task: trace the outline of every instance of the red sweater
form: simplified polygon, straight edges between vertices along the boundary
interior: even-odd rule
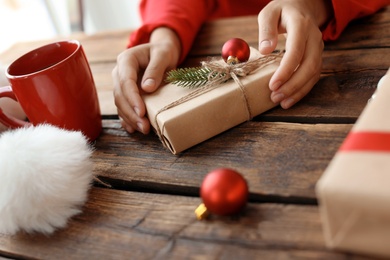
[[[217,18],[248,15],[257,15],[264,6],[268,4],[271,0],[169,0],[142,0],[140,4],[140,13],[144,24],[130,35],[129,47],[149,42],[150,34],[155,28],[163,26],[171,28],[179,35],[182,46],[182,51],[180,61],[182,61],[189,51],[193,41],[201,26],[206,21]],[[336,40],[351,20],[375,13],[381,8],[390,4],[390,0],[332,0],[334,16],[324,27],[322,31],[324,40]]]

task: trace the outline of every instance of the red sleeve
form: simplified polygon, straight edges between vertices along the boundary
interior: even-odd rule
[[[168,27],[174,30],[178,35],[181,41],[182,48],[179,62],[182,62],[192,46],[193,41],[201,26],[208,18],[214,7],[214,1],[204,0],[162,0],[152,1],[142,0],[140,4],[140,9],[141,17],[143,21],[143,25],[131,34],[128,46],[129,47],[149,42],[150,35],[155,28],[160,27]]]
[[[333,18],[327,25],[323,30],[323,40],[336,40],[347,26],[349,22],[355,19],[372,14],[379,10],[381,8],[387,5],[390,5],[390,0],[332,0],[334,14]]]
[[[182,62],[188,53],[191,47],[195,37],[203,23],[209,19],[221,17],[256,14],[271,0],[247,0],[246,4],[242,5],[240,1],[234,0],[157,0],[141,0],[140,7],[141,17],[143,21],[143,25],[131,34],[128,46],[129,47],[149,42],[150,35],[155,28],[164,26],[173,29],[178,35],[181,41],[182,48],[179,62]],[[334,16],[322,30],[324,40],[334,40],[338,38],[350,21],[374,13],[383,7],[390,4],[390,0],[332,0]]]

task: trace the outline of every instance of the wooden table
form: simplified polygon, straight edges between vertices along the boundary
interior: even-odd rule
[[[96,183],[91,189],[88,201],[83,208],[83,212],[70,220],[68,227],[51,236],[19,234],[15,236],[0,235],[0,258],[45,259],[279,259],[294,258],[317,259],[367,259],[363,256],[328,250],[325,246],[315,192],[315,185],[374,91],[378,81],[390,66],[390,7],[374,15],[352,23],[338,41],[326,44],[321,78],[310,93],[299,104],[288,110],[276,108],[188,150],[176,156],[164,148],[155,134],[128,134],[121,128],[113,102],[111,73],[116,61],[116,57],[125,47],[129,31],[103,33],[89,36],[83,35],[73,36],[81,41],[87,53],[99,92],[104,119],[104,131],[96,143],[93,158],[96,174],[113,188],[103,187]],[[205,221],[197,221],[193,211],[201,201],[198,193],[201,182],[208,172],[219,167],[230,167],[242,173],[249,183],[250,195],[248,206],[238,217],[212,217]],[[222,44],[228,39],[234,37],[244,38],[253,46],[257,46],[257,21],[255,16],[215,21],[207,24],[202,29],[185,65],[193,65],[206,57],[219,55]],[[0,62],[9,63],[19,55],[45,42],[19,43],[0,56]]]

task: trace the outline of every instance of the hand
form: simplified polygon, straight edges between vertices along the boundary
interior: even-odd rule
[[[259,33],[259,49],[262,54],[269,54],[274,50],[277,44],[278,34],[287,33],[286,46],[286,51],[279,67],[271,78],[269,85],[272,92],[271,96],[271,100],[276,103],[280,103],[282,107],[286,109],[291,107],[308,93],[319,79],[322,65],[322,54],[324,46],[322,38],[322,34],[319,28],[326,23],[332,12],[331,0],[278,0],[270,2],[258,15]]]
[[[112,73],[114,85],[114,93],[115,103],[118,110],[118,114],[121,119],[123,128],[130,133],[138,131],[146,135],[150,130],[150,123],[146,116],[146,107],[140,95],[144,92],[153,92],[159,87],[164,77],[165,71],[175,68],[178,62],[181,49],[180,41],[176,33],[169,29],[162,27],[153,31],[150,39],[150,43],[140,45],[127,49],[118,56],[117,60],[117,64]]]

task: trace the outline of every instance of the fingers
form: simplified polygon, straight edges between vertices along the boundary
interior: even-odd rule
[[[322,64],[322,56],[323,46],[322,35],[315,21],[308,15],[304,11],[304,5],[298,7],[287,1],[273,1],[268,4],[258,16],[259,26],[259,30],[260,52],[264,54],[271,52],[277,46],[277,33],[287,33],[286,46],[286,51],[277,70],[276,70],[269,83],[269,87],[271,91],[271,100],[276,103],[280,103],[283,108],[289,108],[305,96],[312,88],[318,80]],[[273,39],[269,47],[265,41],[268,39]]]
[[[126,130],[131,133],[137,130],[138,131],[147,134],[150,128],[149,123],[145,118],[146,110],[144,103],[141,97],[137,83],[139,70],[143,67],[144,63],[146,62],[142,51],[137,49],[133,50],[130,49],[118,56],[117,65],[113,70],[112,75],[114,86],[114,92],[115,104],[118,109],[118,115],[123,121],[123,125]]]
[[[307,33],[307,27],[300,22],[295,21],[286,21],[289,25],[286,26],[287,36],[285,50],[286,51],[278,69],[274,74],[270,81],[270,87],[271,91],[275,91],[287,81],[288,81],[300,64],[302,60],[305,51],[307,51],[306,47],[308,37],[306,33]],[[293,22],[295,24],[290,25]]]
[[[319,30],[314,30],[310,32],[313,35],[317,34],[317,37],[312,37],[308,38],[305,44],[305,50],[297,68],[293,72],[293,73],[289,79],[271,94],[271,98],[273,102],[278,103],[285,109],[289,108],[304,97],[312,88],[319,79],[322,63],[323,42]],[[291,70],[296,65],[297,57],[293,57],[290,61],[292,65],[287,66],[286,71]]]

